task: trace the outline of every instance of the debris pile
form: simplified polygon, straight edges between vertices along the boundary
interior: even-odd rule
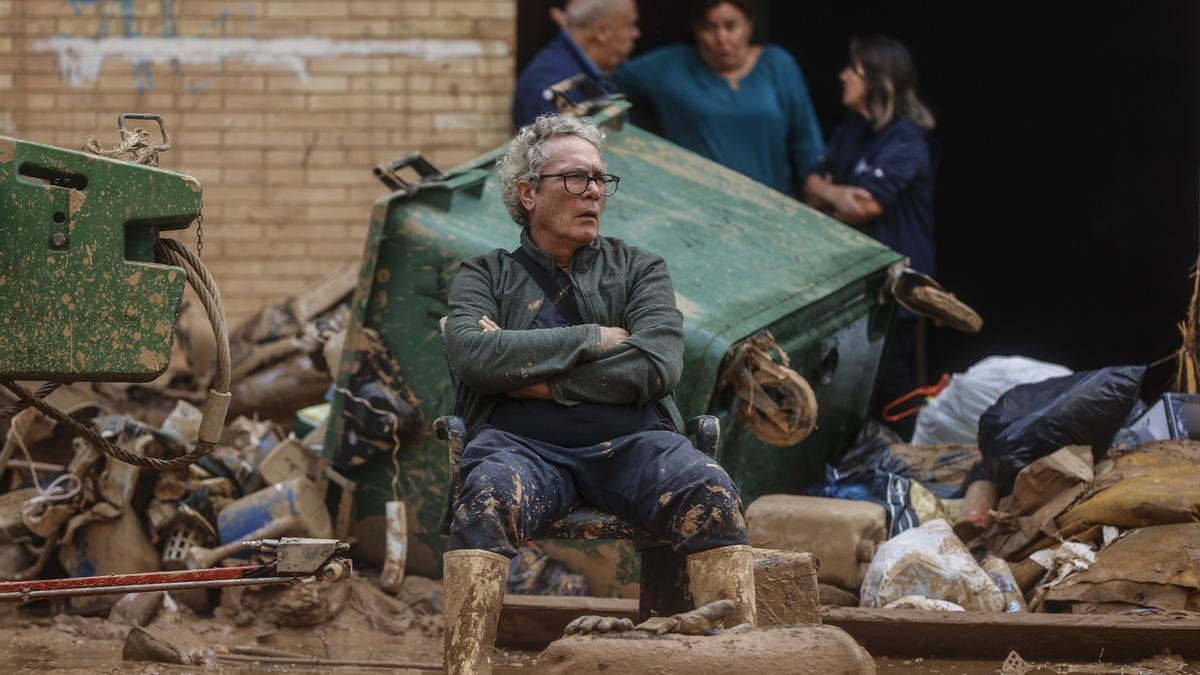
[[[357,267],[350,265],[296,296],[271,305],[232,332],[233,406],[218,449],[181,471],[150,471],[110,458],[60,424],[29,407],[0,419],[0,582],[198,569],[258,563],[259,555],[242,550],[241,541],[295,536],[349,540],[349,518],[334,523],[326,506],[326,490],[335,467],[348,468],[385,448],[391,452],[395,436],[415,429],[422,422],[393,357],[377,336],[368,332],[361,338],[366,346],[348,365],[352,390],[367,409],[392,413],[379,417],[346,407],[358,433],[348,455],[327,463],[320,457],[330,407],[326,402],[336,381]],[[372,629],[397,634],[416,627],[429,634],[440,630],[440,592],[396,600],[359,578],[348,583],[188,590],[125,596],[101,595],[42,602],[85,616],[109,616],[104,630],[127,634],[126,656],[193,665],[211,662],[213,653],[165,639],[152,623],[165,605],[173,612],[213,613],[235,625],[311,626],[333,621],[349,608],[366,617]],[[79,383],[58,389],[49,400],[103,437],[134,455],[164,459],[182,456],[195,446],[215,349],[201,312],[185,307],[172,360],[164,375],[148,384]],[[388,587],[402,596],[422,581],[416,577],[404,582],[402,557]],[[67,628],[95,633],[98,627],[74,623]],[[0,396],[0,407],[15,403]]]
[[[825,480],[802,495],[770,495],[758,499],[746,509],[752,545],[814,553],[820,560],[821,599],[827,604],[951,611],[1114,613],[1139,614],[1200,612],[1200,441],[1200,426],[1188,427],[1200,398],[1170,393],[1150,408],[1138,401],[1144,367],[1116,367],[1072,374],[1058,366],[1013,357],[986,360],[954,380],[920,412],[917,440],[936,439],[940,444],[909,444],[879,425],[869,422],[836,466],[827,466]]]

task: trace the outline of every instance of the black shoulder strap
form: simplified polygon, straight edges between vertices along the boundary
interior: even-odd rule
[[[548,272],[534,261],[523,247],[519,247],[510,254],[512,258],[520,264],[543,291],[546,296],[572,325],[580,325],[584,323],[573,295],[568,290],[559,288]]]

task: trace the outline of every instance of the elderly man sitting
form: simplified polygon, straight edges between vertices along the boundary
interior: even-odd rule
[[[730,476],[679,433],[683,421],[671,395],[682,370],[682,320],[665,263],[659,256],[598,233],[606,200],[615,193],[620,179],[607,173],[601,155],[604,133],[589,121],[554,115],[541,117],[518,132],[497,164],[504,202],[521,230],[520,247],[512,253],[500,250],[465,261],[449,289],[446,337],[448,355],[466,390],[459,402],[470,436],[460,463],[461,492],[455,504],[445,569],[447,667],[450,672],[486,672],[510,558],[522,542],[535,538],[581,502],[611,513],[669,542],[687,557],[692,589],[698,603],[727,597],[739,605],[733,623],[755,623],[752,569],[740,499]]]

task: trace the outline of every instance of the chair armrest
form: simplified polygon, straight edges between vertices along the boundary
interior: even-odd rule
[[[689,419],[685,424],[685,435],[692,439],[697,449],[709,456],[715,458],[719,446],[720,436],[720,423],[717,417],[710,415],[701,415]]]
[[[447,444],[449,463],[453,473],[457,472],[466,442],[466,428],[462,418],[454,415],[445,415],[437,418],[433,424],[433,430],[437,438]]]

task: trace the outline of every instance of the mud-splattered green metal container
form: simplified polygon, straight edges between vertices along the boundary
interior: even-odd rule
[[[152,380],[168,367],[187,275],[182,268],[155,263],[154,245],[159,231],[185,229],[200,211],[202,188],[191,175],[0,136],[0,374],[3,378],[59,381],[106,380],[142,382]]]
[[[865,418],[894,306],[881,292],[888,268],[903,257],[871,239],[778,192],[631,125],[620,125],[626,104],[616,104],[595,117],[609,129],[605,157],[610,172],[622,177],[620,191],[607,202],[601,231],[657,253],[666,258],[686,325],[685,367],[676,394],[684,418],[707,413],[720,417],[723,432],[718,458],[739,485],[746,503],[765,493],[795,491],[820,478],[822,464],[843,450]],[[437,323],[446,312],[446,291],[462,259],[498,248],[515,249],[519,233],[502,204],[493,165],[499,149],[414,189],[398,190],[374,203],[347,345],[355,345],[354,332],[365,326],[379,331],[396,356],[425,416],[425,433],[402,442],[394,459],[380,455],[349,474],[356,483],[357,533],[361,554],[368,559],[382,555],[384,503],[393,497],[393,466],[400,468],[395,494],[408,504],[410,573],[437,574],[445,541],[436,531],[443,511],[448,474],[446,450],[426,428],[434,418],[453,411],[453,397]],[[817,429],[799,445],[781,448],[763,444],[734,414],[739,401],[730,388],[717,388],[723,360],[732,345],[762,329],[769,329],[791,359],[791,365],[812,385],[820,405]],[[342,394],[334,397],[324,456],[334,457],[341,439]],[[344,388],[350,359],[348,347],[338,381]],[[623,564],[618,576],[636,580],[636,571]],[[564,556],[582,566],[591,553]]]

